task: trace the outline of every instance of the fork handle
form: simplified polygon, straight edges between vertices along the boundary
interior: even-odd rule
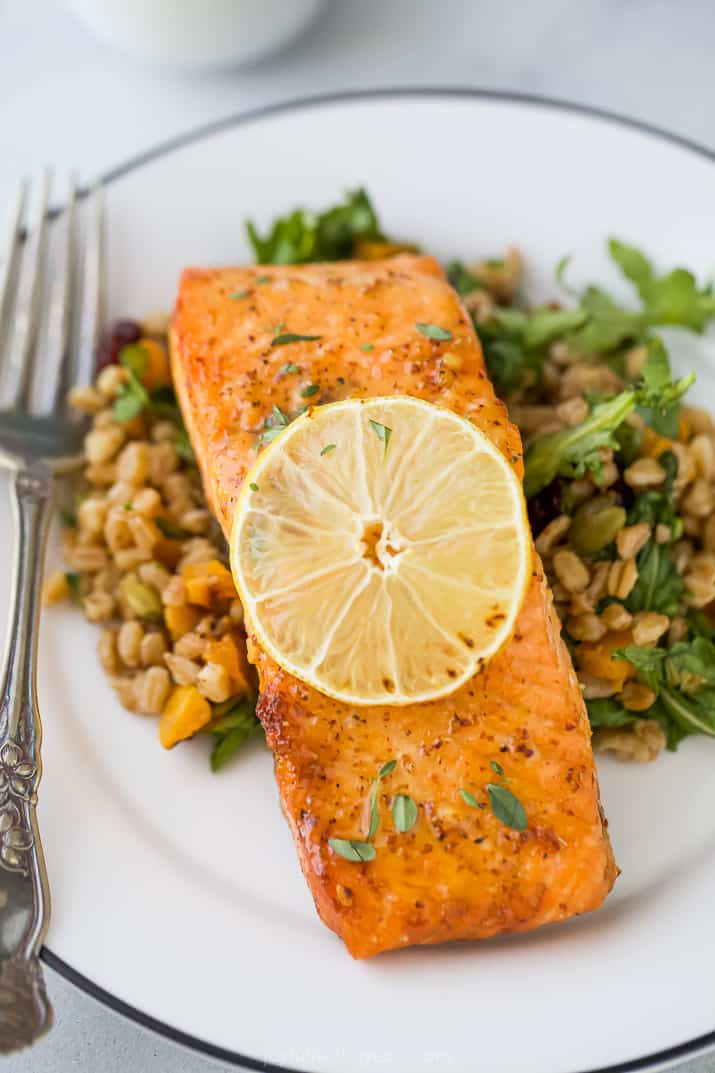
[[[37,641],[43,562],[55,486],[50,471],[42,463],[11,471],[11,493],[15,526],[15,550],[8,638],[0,694],[0,923],[0,1055],[28,1046],[49,1030],[53,1017],[38,956],[49,923],[50,893],[36,814],[37,789],[41,772],[40,744],[41,728],[36,693]]]
[[[41,773],[41,726],[36,693],[36,677],[38,628],[44,555],[54,495],[54,483],[50,470],[41,463],[11,472],[11,493],[15,525],[14,569],[7,642],[0,697],[0,884],[3,870],[20,874],[33,881],[33,918],[17,939],[16,950],[9,949],[4,936],[0,935],[0,960],[16,954],[26,958],[37,957],[48,925],[50,907],[49,888],[36,817],[37,788]]]

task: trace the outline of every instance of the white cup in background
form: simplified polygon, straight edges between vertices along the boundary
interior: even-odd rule
[[[318,11],[325,0],[69,0],[69,5],[79,19],[100,39],[144,61],[183,69],[214,70],[233,66],[256,59],[280,47],[298,33]]]

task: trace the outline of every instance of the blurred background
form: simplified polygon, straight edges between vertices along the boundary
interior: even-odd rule
[[[342,90],[405,86],[465,86],[543,95],[603,108],[646,121],[715,149],[713,52],[715,5],[709,0],[540,0],[540,4],[483,0],[127,0],[0,0],[0,161],[0,201],[12,190],[19,175],[36,173],[45,162],[77,166],[85,181],[164,141],[227,116],[280,101]],[[155,1073],[209,1073],[217,1064],[184,1051],[113,1014],[48,971],[48,984],[58,1020],[53,1033],[34,1052],[3,1061],[6,1073]],[[679,1068],[696,1073],[714,1073],[715,1059],[705,1059]],[[196,13],[201,15],[202,33],[196,34]],[[618,167],[618,161],[603,161],[603,168]]]

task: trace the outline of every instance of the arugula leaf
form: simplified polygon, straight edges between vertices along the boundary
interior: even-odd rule
[[[622,648],[612,650],[612,658],[628,660],[638,671],[638,678],[658,695],[663,680],[665,664],[668,654],[664,648],[653,648],[641,647],[633,643]]]
[[[569,347],[581,354],[589,354],[611,351],[626,343],[635,342],[643,337],[646,325],[643,315],[622,308],[603,290],[594,286],[587,288],[581,296],[580,307],[587,315],[587,319],[582,327],[571,334],[568,339]]]
[[[150,403],[150,397],[140,380],[132,370],[127,368],[127,380],[120,390],[115,400],[113,409],[115,418],[118,422],[126,422],[139,415]]]
[[[558,476],[581,477],[588,468],[598,473],[601,448],[618,450],[620,445],[614,434],[628,415],[640,404],[664,414],[671,409],[688,389],[693,379],[692,375],[673,382],[669,378],[670,372],[666,354],[664,370],[662,343],[650,349],[639,383],[608,400],[596,404],[588,417],[579,424],[536,440],[526,453],[524,487],[527,497],[533,496]]]
[[[263,264],[295,264],[311,262],[344,260],[354,255],[357,240],[383,241],[385,237],[381,231],[376,213],[366,192],[362,189],[347,192],[344,201],[322,213],[316,214],[299,208],[288,215],[275,220],[267,236],[261,237],[252,222],[247,222],[246,228],[257,262]]]
[[[240,749],[247,742],[262,729],[255,712],[256,698],[244,698],[237,700],[233,698],[221,705],[214,705],[213,710],[214,717],[206,729],[214,735],[214,742],[210,759],[211,770],[215,773],[221,769]]]
[[[393,802],[391,810],[395,827],[401,833],[406,833],[410,831],[416,823],[418,816],[418,806],[411,796],[404,794],[397,794]]]
[[[709,288],[699,290],[694,275],[684,268],[677,267],[663,276],[658,276],[651,263],[640,250],[612,237],[608,242],[609,253],[624,274],[635,286],[643,303],[645,316],[651,325],[678,325],[696,332],[702,332],[707,322],[715,313],[715,298]]]
[[[334,838],[328,838],[328,844],[333,851],[347,860],[352,862],[363,863],[368,862],[374,859],[376,855],[376,851],[374,847],[370,842],[358,840]]]
[[[705,687],[715,687],[715,644],[711,639],[697,635],[691,642],[678,642],[669,649],[667,669],[669,681],[686,693],[691,694],[697,693]]]
[[[660,545],[651,537],[637,556],[638,577],[630,594],[624,602],[629,611],[654,611],[672,616],[677,613],[685,587],[684,583],[674,563],[670,549],[667,544]]]
[[[612,698],[599,699],[586,700],[586,705],[591,725],[594,729],[602,727],[621,727],[631,725],[638,717],[633,713],[628,711]]]
[[[686,733],[701,733],[715,738],[715,689],[704,690],[696,695],[688,697],[680,691],[668,688],[662,688],[660,695],[660,703],[667,713],[681,728]]]

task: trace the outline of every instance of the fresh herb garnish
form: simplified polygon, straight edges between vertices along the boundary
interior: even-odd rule
[[[320,392],[320,385],[313,383],[310,384],[301,389],[300,394],[302,398],[309,398]]]
[[[298,373],[301,371],[301,367],[295,363],[289,362],[281,366],[278,373],[285,375],[289,374]]]
[[[250,482],[249,485],[249,489],[255,492],[259,490],[258,484],[254,482]]]
[[[386,455],[392,433],[392,429],[372,419],[369,419],[369,423],[378,438],[383,444],[383,456]]]
[[[212,719],[205,729],[213,735],[214,741],[210,759],[211,769],[214,773],[218,771],[239,751],[241,747],[263,729],[255,713],[256,697],[238,699],[234,698],[213,706]]]
[[[692,374],[673,382],[670,378],[664,379],[662,362],[664,350],[660,341],[655,340],[649,348],[649,354],[639,383],[606,401],[596,404],[587,418],[579,424],[536,440],[526,454],[524,487],[527,497],[533,496],[558,476],[581,477],[590,469],[597,471],[601,464],[600,453],[602,448],[620,449],[615,433],[629,414],[639,405],[666,415],[676,405],[695,379]]]
[[[126,512],[132,511],[133,509],[133,505],[130,501],[126,501],[123,506],[123,510]]]
[[[496,761],[492,760],[490,763],[490,767],[494,773],[501,777],[505,775],[503,767]]]
[[[352,862],[363,863],[368,862],[374,859],[376,855],[376,851],[374,847],[371,843],[366,841],[335,838],[329,838],[328,843],[331,849],[336,853],[345,859]]]
[[[68,586],[70,597],[73,602],[77,602],[79,600],[80,592],[80,585],[81,581],[80,574],[75,572],[66,572],[64,576]]]
[[[229,293],[228,297],[232,300],[240,300],[244,299],[250,295],[250,290],[242,290],[240,291],[236,291]]]
[[[479,809],[485,808],[485,804],[478,801],[474,795],[471,792],[464,788],[460,788],[459,793],[465,803],[471,807]]]
[[[368,353],[373,351],[375,345],[371,343],[360,344],[359,349],[363,352]]]
[[[188,533],[169,519],[164,517],[154,517],[153,521],[163,536],[169,539],[184,539],[188,537]]]
[[[526,813],[522,805],[512,792],[505,785],[489,783],[487,787],[491,809],[496,818],[506,826],[517,831],[522,831],[526,829],[528,823]]]
[[[451,331],[438,325],[422,322],[416,322],[415,326],[420,333],[427,338],[432,340],[441,341],[451,340],[453,337]]]
[[[624,709],[620,703],[612,698],[587,700],[586,704],[591,725],[594,729],[616,727],[630,726],[637,718],[636,714]]]
[[[410,795],[403,794],[397,794],[393,801],[391,810],[394,824],[397,830],[401,833],[406,833],[410,831],[416,822],[418,817],[418,806]]]
[[[75,513],[67,507],[60,507],[58,511],[60,523],[63,528],[75,528],[77,525],[77,519]]]
[[[281,346],[290,344],[301,341],[316,341],[321,339],[322,335],[306,335],[290,332],[275,335],[271,342],[271,346]]]
[[[344,260],[355,255],[357,241],[384,241],[375,212],[365,190],[359,189],[347,193],[344,202],[319,214],[297,209],[288,215],[277,219],[266,237],[260,237],[252,221],[246,224],[248,235],[258,262],[264,264],[295,264],[322,261]]]
[[[255,282],[259,285],[264,285],[269,283],[272,281],[272,277],[266,274],[257,276]]]
[[[272,442],[277,436],[289,423],[289,418],[278,406],[274,405],[272,409],[272,413],[264,422],[264,430],[258,435],[257,444],[261,445]]]
[[[652,325],[679,325],[701,333],[710,317],[715,316],[715,295],[709,287],[699,291],[694,275],[684,268],[677,268],[659,277],[650,262],[640,250],[612,237],[608,245],[610,254],[625,276],[634,284],[642,301],[646,318]]]
[[[391,774],[396,765],[396,760],[391,760],[384,763],[379,769],[376,777],[373,781],[371,785],[368,802],[368,826],[367,837],[370,841],[377,832],[379,825],[379,806],[378,799],[379,787],[382,779]]]
[[[321,449],[320,454],[321,457],[325,456],[331,453],[335,450],[337,445],[335,443],[331,443],[326,445]]]
[[[460,261],[452,261],[447,266],[446,272],[450,283],[460,296],[463,297],[477,290],[483,289],[483,283],[477,276]]]

